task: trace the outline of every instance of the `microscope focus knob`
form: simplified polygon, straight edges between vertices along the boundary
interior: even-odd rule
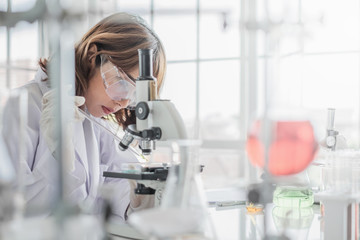
[[[145,130],[142,131],[142,138],[153,140],[157,140],[161,139],[162,135],[162,132],[160,128],[158,127],[152,127],[151,129]]]
[[[137,118],[141,120],[145,120],[148,116],[150,111],[148,104],[145,102],[139,102],[136,107],[135,112]]]

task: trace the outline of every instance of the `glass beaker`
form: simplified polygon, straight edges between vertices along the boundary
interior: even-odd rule
[[[332,193],[352,195],[356,195],[360,193],[360,151],[352,149],[345,149],[347,150],[327,151],[324,155],[322,170],[322,189],[326,192]]]
[[[307,186],[293,186],[289,185],[291,186],[277,186],[273,194],[273,201],[275,205],[280,207],[297,208],[306,208],[312,206],[314,202],[314,196],[312,190]]]
[[[307,239],[309,234],[309,230],[313,220],[314,216],[312,207],[297,208],[287,207],[274,207],[272,211],[272,215],[274,223],[277,229],[282,235],[287,237],[290,239]]]
[[[360,190],[360,151],[357,149],[345,149],[332,151],[331,149],[323,150],[320,160],[322,164],[317,167],[321,168],[321,184],[319,192],[317,196],[321,204],[322,216],[322,233],[325,239],[329,238],[338,239],[358,239],[358,233],[359,205],[358,201]]]

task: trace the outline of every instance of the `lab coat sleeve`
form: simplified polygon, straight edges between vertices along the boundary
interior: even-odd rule
[[[122,163],[131,162],[138,162],[135,156],[129,151],[121,151],[118,147],[118,143],[112,136],[105,132],[101,131],[100,143],[101,161],[100,173],[103,174],[103,171],[119,171]],[[102,177],[105,185],[113,190],[112,199],[111,199],[113,214],[118,218],[125,221],[125,214],[130,202],[130,188],[129,183],[127,179],[113,178],[106,178]],[[106,120],[101,120],[103,125],[107,125]]]
[[[46,199],[48,199],[50,192],[54,189],[44,180],[44,176],[41,170],[44,166],[40,165],[47,164],[52,164],[48,161],[43,163],[35,162],[36,154],[39,149],[39,123],[41,112],[41,99],[42,95],[36,83],[30,83],[24,87],[28,93],[27,112],[27,121],[25,125],[25,130],[21,136],[20,129],[20,117],[19,98],[14,94],[9,99],[4,109],[3,120],[3,127],[2,131],[9,154],[17,173],[21,175],[23,190],[24,197],[27,203],[32,202],[33,199],[37,199],[35,208],[45,204]],[[21,148],[24,154],[22,159],[21,157]],[[46,170],[51,174],[51,168]],[[19,181],[15,184],[18,185]],[[46,157],[44,154],[42,157]]]
[[[19,99],[15,97],[9,99],[4,109],[2,133],[12,162],[16,170],[17,174],[20,174],[21,183],[16,181],[15,185],[18,186],[20,183],[23,190],[23,194],[26,204],[26,210],[42,212],[47,215],[50,213],[52,202],[56,196],[58,184],[57,171],[57,162],[50,152],[44,138],[41,137],[41,132],[39,124],[41,115],[41,104],[42,94],[36,82],[32,82],[24,86],[28,93],[27,112],[27,121],[25,125],[24,133],[20,135],[20,126]],[[69,174],[66,180],[71,181],[71,186],[75,188],[82,184],[80,179],[73,174]],[[23,159],[21,158],[20,151],[21,149],[25,150]]]
[[[18,173],[20,165],[18,161],[20,156],[20,144],[25,144],[21,147],[25,146],[26,154],[26,164],[32,169],[33,160],[34,159],[28,156],[34,156],[35,151],[37,147],[39,140],[39,122],[41,111],[40,107],[37,103],[41,101],[41,97],[38,98],[37,93],[41,96],[40,90],[34,88],[29,85],[29,88],[23,91],[28,90],[28,103],[27,111],[25,115],[28,119],[25,125],[25,130],[24,135],[20,136],[20,121],[23,119],[20,119],[20,112],[19,98],[15,93],[8,97],[6,104],[4,108],[3,119],[2,133],[6,143],[7,148],[13,162],[14,166]],[[19,89],[19,93],[22,89]],[[32,94],[33,91],[36,94]]]

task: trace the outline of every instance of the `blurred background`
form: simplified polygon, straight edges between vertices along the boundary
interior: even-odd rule
[[[246,109],[248,98],[243,94],[248,92],[244,83],[246,75],[243,71],[244,53],[249,43],[245,45],[241,23],[246,13],[241,0],[126,0],[92,0],[98,12],[79,22],[79,37],[100,19],[112,13],[122,11],[134,13],[143,17],[159,36],[165,47],[168,63],[166,80],[160,98],[171,99],[184,119],[190,137],[203,140],[200,155],[200,162],[206,166],[202,175],[206,188],[215,188],[235,184],[251,172],[245,152],[245,144],[247,129],[243,119],[249,119],[250,111]],[[277,50],[277,65],[279,69],[276,82],[272,82],[276,94],[271,95],[272,102],[278,106],[289,105],[306,110],[314,123],[320,140],[326,133],[326,114],[329,107],[336,109],[336,127],[347,139],[349,147],[359,148],[360,128],[359,96],[360,70],[360,0],[268,0],[270,1],[256,1],[258,11],[254,14],[259,21],[266,16],[273,24],[285,23],[270,33],[285,36]],[[32,80],[38,67],[37,62],[40,57],[50,57],[47,35],[47,25],[40,20],[31,24],[24,22],[17,24],[14,28],[0,27],[0,88],[13,88]],[[265,60],[270,58],[266,38],[267,25],[259,28],[255,42],[251,42],[256,52],[257,69],[256,74],[260,80],[267,70],[263,65]],[[35,4],[35,0],[0,0],[0,11],[18,12],[28,10]],[[265,84],[259,80],[256,85],[257,90],[251,98],[258,99],[257,109],[261,109]],[[83,0],[77,4],[90,4]]]

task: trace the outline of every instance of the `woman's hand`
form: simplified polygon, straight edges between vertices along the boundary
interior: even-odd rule
[[[130,185],[130,203],[129,207],[127,211],[127,216],[128,216],[133,212],[134,212],[145,209],[154,207],[154,205],[155,195],[153,194],[149,195],[135,194],[135,189],[137,185],[137,182],[134,180],[128,180]]]

